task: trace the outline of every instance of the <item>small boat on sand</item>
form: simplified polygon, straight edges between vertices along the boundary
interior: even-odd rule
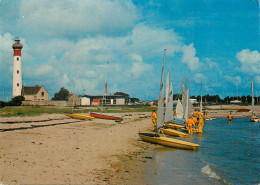
[[[170,128],[177,129],[186,128],[184,127],[186,126],[177,124],[169,123],[165,123],[164,126]]]
[[[176,130],[170,129],[161,128],[160,131],[162,134],[173,136],[182,137],[188,137],[188,134],[181,132]]]
[[[158,144],[169,147],[184,149],[191,150],[196,150],[198,149],[200,145],[189,142],[184,141],[171,138],[163,137],[159,136],[158,134],[146,133],[139,133],[139,136],[145,141],[152,143]]]
[[[195,133],[199,133],[199,129],[193,128],[192,127],[192,132]],[[188,133],[188,129],[186,128],[181,128],[181,130]]]
[[[85,115],[72,113],[68,112],[67,112],[63,113],[63,114],[72,118],[80,119],[85,120],[93,120],[94,118],[95,117]]]
[[[97,118],[103,119],[116,120],[122,120],[123,118],[123,116],[116,115],[105,113],[91,112],[90,111],[90,116]]]

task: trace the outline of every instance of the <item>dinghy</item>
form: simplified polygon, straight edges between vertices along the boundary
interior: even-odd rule
[[[91,112],[90,111],[90,116],[97,118],[103,119],[116,120],[121,120],[124,118],[122,116],[116,115],[105,113]]]
[[[68,112],[67,112],[63,113],[63,114],[72,118],[80,119],[85,120],[93,120],[94,118],[95,117],[85,115],[72,113]]]

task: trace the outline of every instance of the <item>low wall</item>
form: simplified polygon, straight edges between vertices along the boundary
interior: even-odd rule
[[[66,107],[67,105],[67,101],[23,101],[22,104],[24,106],[37,106],[35,105],[42,106],[53,106],[62,107]]]

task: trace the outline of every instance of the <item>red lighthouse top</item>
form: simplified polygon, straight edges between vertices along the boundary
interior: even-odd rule
[[[15,42],[12,46],[12,47],[14,50],[14,56],[21,56],[21,50],[23,47],[24,46],[20,43],[20,39],[18,37],[17,39],[16,37]]]

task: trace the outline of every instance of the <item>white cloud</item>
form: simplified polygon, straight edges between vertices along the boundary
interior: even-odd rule
[[[230,82],[236,85],[242,84],[241,83],[242,81],[240,76],[224,76],[225,79]]]
[[[134,4],[128,1],[110,1],[104,0],[94,1],[90,0],[80,1],[67,0],[61,1],[56,0],[52,1],[44,0],[40,1],[30,0],[24,0],[21,2],[19,26],[22,30],[23,28],[24,34],[29,34],[46,36],[63,37],[64,35],[71,36],[90,34],[95,34],[116,35],[121,34],[132,29],[132,28],[140,16]]]
[[[201,73],[196,73],[194,76],[194,81],[197,83],[201,83],[201,82],[205,83],[207,81],[207,77],[206,77]]]
[[[236,57],[241,64],[241,69],[244,73],[248,73],[252,75],[253,74],[260,74],[260,54],[259,52],[255,50],[256,51],[251,51],[248,49],[244,49],[242,50],[236,54]]]
[[[192,71],[193,71],[199,68],[200,66],[200,62],[198,61],[200,61],[198,57],[196,57],[196,49],[194,48],[194,44],[192,43],[189,45],[184,45],[182,48],[183,55],[181,60],[182,60],[183,63],[187,64],[188,68]]]
[[[35,75],[40,76],[41,75],[45,75],[46,74],[51,75],[52,71],[53,71],[53,67],[51,65],[41,64],[35,71]]]
[[[218,64],[217,63],[212,61],[210,58],[206,57],[205,60],[208,68],[209,66],[210,69],[218,67]]]
[[[130,70],[132,73],[135,79],[139,78],[143,73],[151,73],[152,71],[152,65],[148,64],[146,64],[144,63],[141,55],[135,54],[131,54],[130,57],[131,57],[133,61],[131,70]]]

